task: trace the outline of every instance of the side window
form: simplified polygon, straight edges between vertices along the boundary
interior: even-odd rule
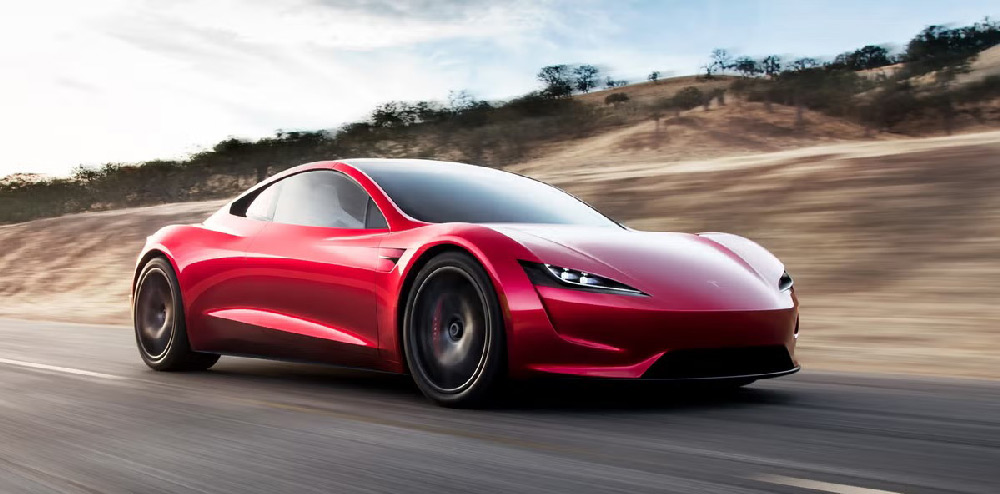
[[[366,229],[369,197],[360,185],[341,173],[329,170],[317,170],[300,173],[282,180],[273,217],[274,222],[306,226],[357,229]]]
[[[280,184],[273,184],[257,194],[250,202],[246,208],[244,216],[261,221],[269,221],[273,215],[275,202],[280,185]]]
[[[366,227],[369,229],[388,229],[387,221],[371,197],[368,198],[367,206]]]

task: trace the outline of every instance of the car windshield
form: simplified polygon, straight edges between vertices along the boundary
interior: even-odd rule
[[[528,223],[561,224],[604,227],[620,227],[619,225],[576,198],[556,188],[538,181],[507,172],[471,165],[429,162],[392,162],[360,161],[351,163],[377,183],[405,214],[417,220],[432,223],[457,222],[482,223]]]

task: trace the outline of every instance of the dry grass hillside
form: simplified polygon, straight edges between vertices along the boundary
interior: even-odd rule
[[[580,142],[579,146],[555,149],[543,158],[515,166],[515,170],[564,187],[633,227],[651,230],[728,231],[752,237],[782,257],[795,278],[803,306],[800,354],[807,368],[861,370],[1000,378],[1000,303],[1000,136],[1000,131],[936,138],[842,142],[859,130],[809,116],[817,135],[800,141],[779,138],[785,131],[747,125],[739,135],[719,122],[668,125],[671,145],[635,146],[655,130],[652,122]],[[198,221],[219,206],[219,202],[202,202],[73,215],[0,227],[0,316],[128,324],[127,294],[135,254],[146,236],[163,224]],[[798,147],[812,140],[826,142],[820,146]],[[684,118],[699,119],[697,110]],[[781,113],[773,117],[780,128]]]
[[[961,75],[956,79],[960,83],[967,83],[980,81],[990,76],[1000,76],[1000,46],[997,46],[983,51],[973,59],[969,66],[969,72]]]
[[[627,94],[631,102],[642,105],[650,105],[665,97],[670,97],[682,89],[689,86],[698,87],[701,91],[709,92],[714,89],[726,89],[734,78],[722,76],[711,80],[706,80],[699,76],[678,76],[662,79],[656,82],[642,82],[614,88],[595,91],[574,96],[579,100],[590,103],[602,104],[607,96],[617,93],[623,93]]]
[[[726,106],[720,106],[714,101],[707,112],[702,107],[675,115],[666,115],[658,122],[647,120],[586,138],[556,143],[544,148],[542,158],[507,167],[513,171],[526,174],[545,173],[550,166],[555,165],[564,168],[598,169],[624,163],[661,162],[743,155],[797,148],[824,143],[856,141],[865,139],[865,128],[843,119],[827,116],[821,113],[804,110],[804,128],[796,128],[796,108],[775,104],[769,112],[763,104],[732,99]],[[880,134],[868,140],[882,140],[898,138],[898,136]]]
[[[128,296],[135,259],[147,236],[166,224],[200,222],[221,206],[222,201],[209,201],[76,214],[10,225],[0,225],[0,315],[62,321],[127,324],[129,316]]]

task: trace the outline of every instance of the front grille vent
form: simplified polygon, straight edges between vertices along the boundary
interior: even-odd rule
[[[794,369],[794,364],[785,346],[775,346],[745,347],[707,349],[685,349],[670,351],[665,354],[652,365],[642,377],[648,379],[678,379],[711,378],[779,373]]]

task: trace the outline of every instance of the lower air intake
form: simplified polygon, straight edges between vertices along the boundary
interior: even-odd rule
[[[795,365],[785,346],[772,346],[704,349],[681,349],[667,352],[650,367],[642,377],[646,379],[684,379],[729,377],[779,373],[793,369]]]

